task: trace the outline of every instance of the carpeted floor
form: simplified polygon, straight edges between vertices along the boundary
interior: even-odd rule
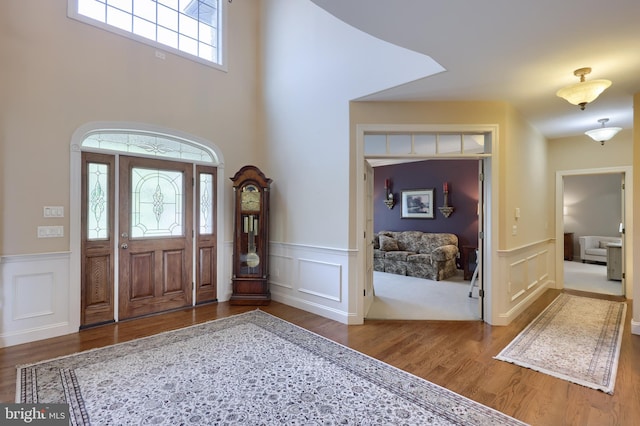
[[[223,424],[228,425],[322,424],[377,425],[522,425],[519,421],[443,388],[261,311],[255,311],[137,340],[18,368],[17,401],[24,403],[66,402],[70,404],[73,424],[118,425],[136,424],[187,425]]]
[[[579,261],[564,261],[564,288],[569,289],[608,295],[624,295],[624,291],[621,281],[607,280],[607,266],[602,264],[587,263],[583,263]]]
[[[626,303],[561,294],[502,351],[494,358],[528,368],[575,383],[612,394],[614,389],[626,310]]]
[[[462,272],[446,281],[437,281],[374,271],[374,301],[365,318],[370,319],[397,319],[420,320],[480,320],[480,310],[477,286],[473,291],[473,297],[469,298],[470,281],[463,280]]]
[[[480,309],[477,294],[477,287],[473,289],[473,298],[468,297],[470,282],[463,280],[461,272],[447,281],[435,281],[380,272],[375,271],[374,276],[374,286],[375,296],[374,301],[367,315],[367,319],[445,320],[480,320]],[[595,264],[572,261],[564,261],[564,288],[569,289],[609,295],[623,295],[623,289],[620,281],[606,280],[606,265]]]

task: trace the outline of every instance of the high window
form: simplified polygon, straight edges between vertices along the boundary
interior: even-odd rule
[[[73,18],[166,50],[172,50],[180,55],[197,59],[208,64],[223,65],[221,42],[221,35],[223,15],[220,0],[69,0],[69,16]]]

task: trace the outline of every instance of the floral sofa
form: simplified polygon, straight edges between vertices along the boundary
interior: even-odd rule
[[[427,233],[419,231],[381,231],[374,237],[374,270],[402,275],[406,275],[434,280],[444,280],[456,274],[456,259],[459,251],[458,246],[458,239],[455,234],[443,233]]]

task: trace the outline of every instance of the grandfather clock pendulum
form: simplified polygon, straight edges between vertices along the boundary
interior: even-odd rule
[[[240,169],[232,179],[235,199],[233,257],[232,295],[230,301],[231,305],[268,305],[271,299],[268,281],[268,241],[269,189],[272,180],[268,178],[255,166],[247,165]]]

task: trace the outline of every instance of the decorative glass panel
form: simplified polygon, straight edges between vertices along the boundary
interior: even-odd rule
[[[178,159],[186,161],[194,161],[212,164],[216,164],[218,160],[213,157],[211,153],[199,147],[184,140],[178,140],[160,136],[138,132],[137,133],[111,132],[96,132],[87,136],[82,143],[83,147],[122,152],[163,158]]]
[[[184,227],[183,184],[183,174],[177,171],[139,168],[133,168],[131,172],[131,228],[130,232],[131,238],[182,236]]]
[[[200,208],[199,233],[202,235],[208,235],[213,233],[213,174],[200,173],[200,189],[199,200]]]
[[[109,167],[107,164],[95,163],[89,163],[87,173],[87,236],[88,240],[104,240],[108,238],[109,230],[108,212],[109,210]]]

